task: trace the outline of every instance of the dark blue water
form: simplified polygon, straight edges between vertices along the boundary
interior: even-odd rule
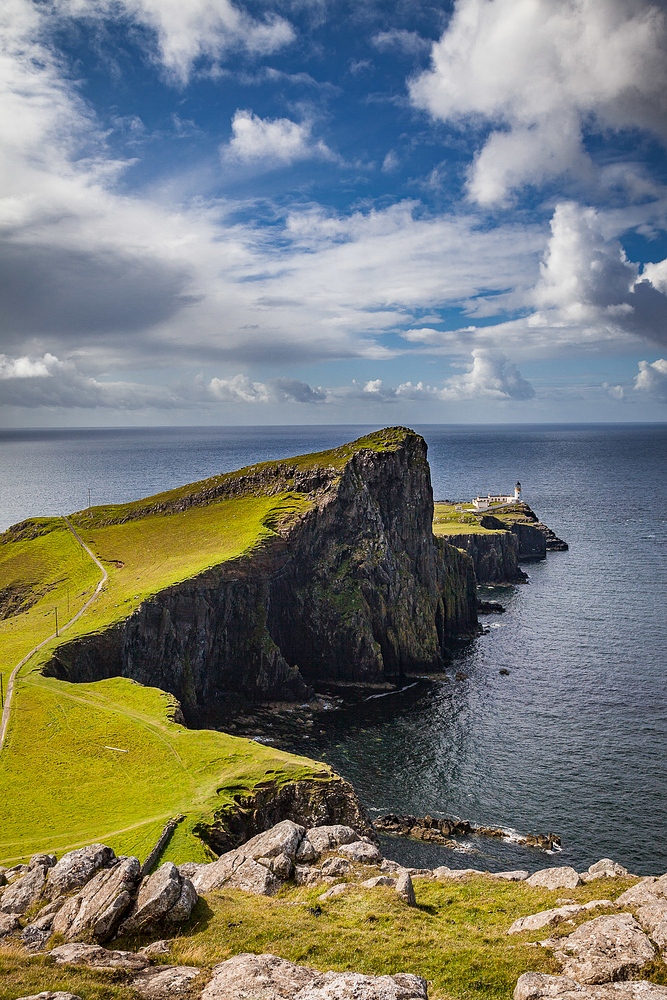
[[[508,608],[506,615],[485,619],[490,632],[460,647],[447,677],[425,680],[403,693],[321,714],[312,726],[276,726],[277,744],[327,759],[354,783],[370,810],[453,815],[527,832],[554,830],[563,836],[564,853],[549,859],[535,852],[475,838],[470,856],[405,841],[392,842],[387,851],[419,863],[499,869],[510,864],[535,869],[547,862],[583,866],[608,855],[638,872],[667,872],[667,813],[666,562],[667,426],[569,426],[557,427],[425,427],[436,497],[468,497],[478,492],[506,491],[520,478],[528,503],[570,546],[569,553],[551,553],[545,563],[529,565],[530,585],[493,592]],[[336,427],[290,428],[279,427],[29,432],[0,433],[0,522],[3,527],[31,514],[63,512],[85,506],[91,488],[93,503],[126,500],[260,460],[333,446],[364,432],[366,428]]]

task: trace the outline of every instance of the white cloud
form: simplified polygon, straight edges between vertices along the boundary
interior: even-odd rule
[[[298,160],[308,159],[316,157],[332,159],[331,152],[322,140],[313,141],[311,135],[312,125],[308,122],[298,123],[287,118],[263,119],[250,111],[238,109],[234,115],[232,122],[232,140],[220,150],[224,158],[230,158],[245,162],[260,160],[282,164],[290,164]]]
[[[481,349],[472,350],[473,363],[470,370],[459,376],[452,377],[441,392],[440,398],[447,400],[479,399],[514,400],[527,400],[535,397],[535,391],[528,381],[522,377],[516,367],[500,352]]]
[[[251,380],[243,373],[226,379],[213,378],[208,387],[212,397],[222,402],[247,403],[314,403],[322,401],[326,398],[326,392],[320,388],[313,389],[306,383],[295,379],[279,378],[269,380],[265,383]]]
[[[593,167],[582,141],[583,132],[643,128],[667,140],[667,23],[662,7],[647,0],[502,0],[457,0],[450,23],[439,41],[433,45],[431,68],[410,81],[410,93],[413,103],[442,121],[489,123],[494,129],[476,159],[469,174],[469,195],[482,204],[503,204],[514,190],[526,184],[539,184],[568,172],[584,177]]]
[[[230,50],[243,49],[252,54],[264,55],[280,49],[292,42],[296,36],[290,22],[275,14],[269,14],[262,21],[252,17],[240,7],[227,0],[56,0],[56,6],[61,15],[68,17],[108,20],[126,19],[149,30],[155,38],[155,58],[163,67],[168,78],[176,84],[185,85],[199,60],[211,62],[223,58]]]
[[[524,318],[483,327],[469,326],[453,331],[442,331],[429,327],[412,329],[402,334],[409,342],[450,349],[463,342],[482,347],[503,346],[507,349],[521,349],[523,354],[547,356],[571,349],[599,351],[605,347],[626,348],[647,341],[664,345],[667,341],[667,261],[647,265],[643,270],[628,259],[620,242],[603,231],[603,219],[595,209],[566,201],[556,206],[551,222],[551,236],[544,254],[538,279],[532,289],[505,298],[503,305],[532,307],[532,311]],[[482,309],[470,303],[469,315],[485,315],[494,307],[494,298],[481,297]]]
[[[639,371],[634,380],[634,390],[660,402],[667,402],[667,359],[659,359],[654,362],[640,361],[638,365]]]
[[[404,29],[392,29],[376,33],[371,39],[372,45],[380,51],[400,52],[410,56],[420,55],[429,49],[431,44],[429,40],[424,38],[417,32]]]

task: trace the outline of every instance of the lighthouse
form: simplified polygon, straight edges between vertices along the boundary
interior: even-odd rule
[[[521,484],[518,480],[515,485],[514,496],[514,501],[519,502],[521,498]]]

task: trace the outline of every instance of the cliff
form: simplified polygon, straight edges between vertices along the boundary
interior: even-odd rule
[[[122,508],[103,508],[95,523],[120,527],[177,511],[187,513],[230,497],[247,499],[287,493],[294,498],[294,514],[270,522],[271,533],[252,549],[151,595],[126,617],[105,628],[62,644],[46,666],[45,673],[74,682],[122,675],[167,690],[180,698],[186,717],[201,718],[222,701],[238,696],[253,700],[304,698],[310,684],[318,680],[377,682],[415,670],[437,669],[447,660],[446,641],[450,636],[473,633],[476,627],[475,579],[471,560],[432,533],[433,502],[426,446],[421,436],[401,427],[375,433],[341,449],[278,463],[270,463]]]
[[[568,545],[541,521],[528,505],[522,502],[496,508],[491,512],[478,512],[464,504],[445,501],[434,504],[434,530],[438,536],[467,553],[472,559],[478,584],[510,584],[527,582],[528,577],[520,567],[521,562],[541,561],[547,557],[547,551],[567,551]]]

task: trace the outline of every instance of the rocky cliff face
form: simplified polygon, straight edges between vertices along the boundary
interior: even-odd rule
[[[520,549],[518,536],[508,530],[490,534],[471,533],[447,536],[450,543],[465,551],[472,560],[478,584],[504,584],[525,583],[528,577],[519,567]]]
[[[60,646],[46,672],[75,682],[120,675],[170,691],[181,700],[186,717],[202,717],[217,703],[239,694],[250,700],[303,698],[310,683],[323,679],[374,683],[412,670],[438,668],[446,659],[446,638],[474,632],[476,625],[475,579],[471,560],[432,534],[433,501],[425,441],[413,432],[401,428],[389,450],[364,446],[352,450],[343,467],[322,468],[298,482],[287,462],[270,466],[252,481],[252,490],[289,488],[312,496],[313,507],[250,556],[223,564],[195,578],[158,593],[118,626]],[[242,488],[230,478],[226,491]]]

